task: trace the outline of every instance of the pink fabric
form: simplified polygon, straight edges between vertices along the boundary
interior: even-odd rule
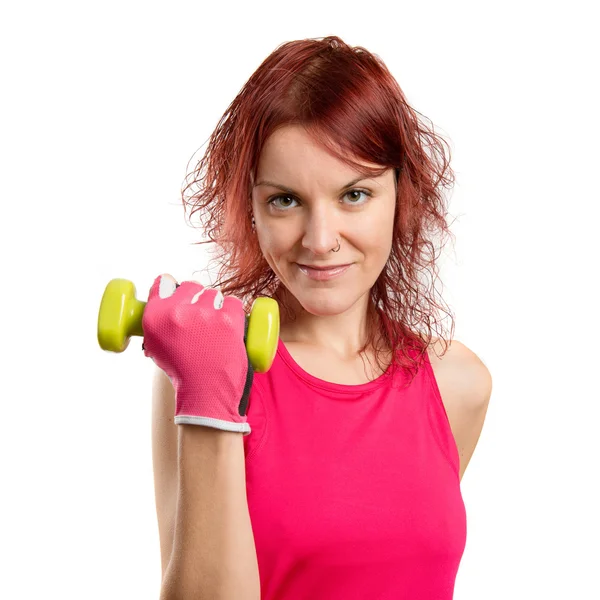
[[[248,412],[252,433],[244,438],[249,509],[256,544],[263,600],[451,600],[456,576],[466,541],[466,514],[459,483],[459,456],[428,357],[408,388],[392,388],[391,383],[409,381],[407,374],[389,371],[377,379],[363,385],[343,385],[326,382],[303,371],[280,340],[274,364],[267,373],[255,374]]]

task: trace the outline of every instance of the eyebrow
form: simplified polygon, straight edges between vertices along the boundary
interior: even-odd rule
[[[255,183],[253,187],[264,186],[271,186],[277,188],[286,192],[287,193],[295,195],[301,195],[292,189],[286,186],[267,180],[262,180],[256,183]],[[353,186],[359,182],[369,178],[368,176],[362,175],[357,178],[349,182],[349,183],[342,187],[340,191],[347,189]]]

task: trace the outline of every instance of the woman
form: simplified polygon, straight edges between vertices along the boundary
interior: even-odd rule
[[[491,374],[473,351],[455,340],[449,345],[431,333],[438,306],[419,276],[424,269],[436,273],[433,233],[449,234],[442,190],[454,182],[442,140],[422,124],[379,58],[334,36],[284,43],[267,58],[242,89],[219,124],[185,192],[195,183],[200,189],[187,202],[200,215],[211,242],[216,242],[221,263],[219,291],[189,280],[178,286],[170,275],[156,278],[144,313],[145,351],[158,365],[153,390],[153,454],[163,576],[161,598],[312,599],[450,599],[466,539],[466,517],[459,485],[481,432],[491,392]],[[275,297],[281,309],[280,340],[272,367],[267,373],[252,373],[243,344],[245,316],[257,296]]]

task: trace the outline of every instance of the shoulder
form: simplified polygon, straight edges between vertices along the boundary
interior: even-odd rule
[[[447,344],[439,338],[433,338],[428,348],[428,353],[435,376],[444,398],[455,400],[465,406],[479,406],[488,402],[491,394],[492,380],[489,370],[476,353],[458,340],[451,340]]]
[[[459,481],[461,480],[474,452],[480,436],[486,415],[492,388],[492,379],[489,371],[481,359],[463,343],[453,340],[446,345],[444,341],[434,338],[428,350],[430,360],[458,451],[460,467],[459,472]]]

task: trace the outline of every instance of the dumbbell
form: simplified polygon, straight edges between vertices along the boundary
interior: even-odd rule
[[[120,353],[128,347],[131,336],[143,336],[142,319],[144,309],[147,303],[136,298],[135,286],[131,281],[124,279],[113,279],[107,285],[100,304],[98,320],[98,343],[103,350]],[[255,372],[263,373],[270,369],[276,353],[279,335],[279,306],[275,299],[265,297],[257,297],[253,303],[250,314],[246,318],[248,322],[245,345],[250,362]]]

